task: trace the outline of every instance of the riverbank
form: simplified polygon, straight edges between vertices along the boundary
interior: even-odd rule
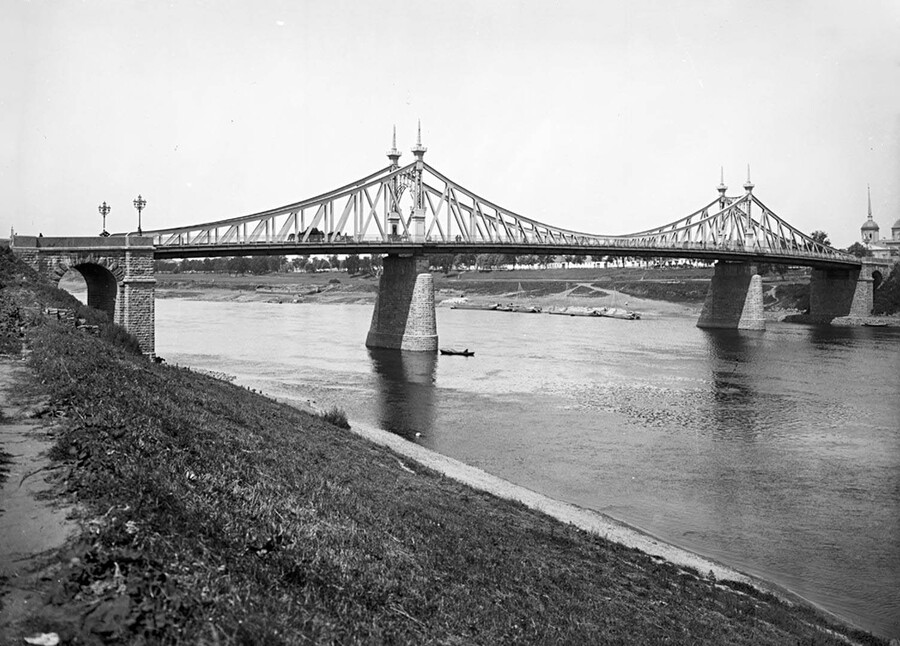
[[[722,572],[690,569],[604,539],[515,503],[470,488],[393,450],[382,448],[310,415],[218,379],[132,357],[97,338],[45,323],[30,329],[32,386],[48,396],[48,413],[60,424],[53,456],[66,475],[60,497],[79,500],[86,509],[80,537],[59,557],[55,577],[41,581],[44,605],[33,607],[6,643],[21,643],[22,630],[59,633],[65,640],[216,642],[465,643],[788,643],[884,643],[870,636],[839,625],[803,605],[791,605]]]

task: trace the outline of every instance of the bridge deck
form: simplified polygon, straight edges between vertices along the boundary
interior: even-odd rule
[[[861,260],[829,256],[816,257],[803,253],[777,252],[759,249],[749,250],[692,243],[676,247],[659,248],[653,247],[546,244],[443,242],[416,243],[411,241],[381,242],[354,241],[345,239],[340,241],[304,243],[288,242],[266,242],[213,245],[204,244],[157,247],[154,252],[156,259],[167,259],[264,255],[394,254],[398,255],[477,254],[548,255],[579,255],[651,258],[682,258],[709,261],[725,260],[738,262],[786,264],[826,269],[831,268],[855,269],[861,266]]]

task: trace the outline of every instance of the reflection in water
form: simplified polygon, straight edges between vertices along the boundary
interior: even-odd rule
[[[414,439],[417,433],[426,434],[430,431],[435,416],[434,405],[437,358],[436,354],[427,352],[412,352],[370,348],[368,352],[376,378],[376,388],[378,392],[378,409],[379,423],[382,428],[408,439]]]
[[[711,428],[718,439],[736,439],[746,442],[753,442],[761,428],[760,417],[759,394],[752,381],[754,373],[750,366],[741,366],[741,364],[753,364],[757,344],[761,331],[721,330],[704,330],[712,382],[712,411]]]

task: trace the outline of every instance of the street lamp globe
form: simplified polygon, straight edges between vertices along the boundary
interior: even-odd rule
[[[144,200],[140,194],[133,202],[134,207],[137,209],[138,213],[138,230],[137,228],[138,235],[142,235],[141,220],[141,213],[147,203],[145,199]]]
[[[100,236],[104,237],[108,237],[110,235],[106,229],[106,217],[112,208],[104,201],[98,208],[99,212],[102,216],[103,220],[103,226],[101,231]]]

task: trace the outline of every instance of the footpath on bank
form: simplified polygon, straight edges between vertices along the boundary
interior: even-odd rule
[[[65,306],[65,296],[37,289],[22,295],[34,278],[8,280],[0,270],[0,279],[18,289],[19,328],[32,351],[28,361],[28,388],[47,399],[45,418],[53,421],[57,500],[79,504],[79,531],[43,565],[52,575],[36,578],[34,591],[42,600],[0,625],[0,644],[21,644],[24,636],[54,633],[65,643],[390,643],[483,644],[540,643],[879,644],[885,641],[835,622],[808,606],[786,602],[743,581],[679,565],[599,536],[514,502],[469,487],[409,457],[306,413],[213,377],[151,362],[126,350],[118,333],[92,336],[29,311],[38,297],[55,299],[53,306]]]

